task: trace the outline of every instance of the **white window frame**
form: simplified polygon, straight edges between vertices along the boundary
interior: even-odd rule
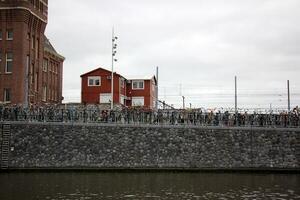
[[[10,103],[11,101],[11,90],[9,88],[5,88],[4,91],[4,97],[3,95],[4,99],[3,99],[5,103]],[[7,99],[7,91],[9,91],[10,95],[9,94],[10,100],[9,101],[5,100]]]
[[[43,62],[43,71],[46,72],[47,72],[48,68],[48,59],[44,59]]]
[[[44,86],[43,89],[43,97],[42,101],[46,102],[47,100],[47,86]]]
[[[6,39],[9,40],[13,40],[13,29],[8,29],[6,32]],[[12,35],[11,39],[9,36],[9,31],[11,31]]]
[[[12,52],[8,52],[7,54],[6,52],[6,60],[5,69],[5,73],[9,74],[12,73],[13,63],[13,56]],[[11,62],[11,71],[8,71],[8,62]],[[12,58],[8,59],[8,54],[11,53],[12,54]]]
[[[100,104],[109,103],[110,103],[112,98],[111,93],[100,93],[99,98],[99,100]]]
[[[124,78],[120,78],[120,86],[121,88],[125,88],[125,79]]]
[[[126,96],[122,95],[120,95],[120,104],[125,105],[125,102]]]
[[[97,87],[101,86],[101,76],[89,76],[87,81],[88,83],[86,84],[90,87]],[[99,85],[95,85],[95,80],[99,80]],[[90,80],[93,80],[93,84],[90,84]]]
[[[143,80],[132,80],[132,90],[144,90],[145,86],[145,81]],[[142,82],[143,82],[143,87],[141,88],[139,87],[139,83]],[[135,89],[134,87],[134,83],[137,83],[137,87]]]
[[[137,97],[132,97],[132,102],[131,100],[132,107],[140,106],[144,106],[145,104],[145,100],[144,96],[141,96]],[[135,103],[135,99],[137,102],[137,100],[141,100],[142,98],[142,103],[141,104],[139,103]]]

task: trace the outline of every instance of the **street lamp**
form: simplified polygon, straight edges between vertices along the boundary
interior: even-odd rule
[[[117,52],[116,50],[117,48],[116,39],[117,41],[118,37],[114,35],[114,29],[113,27],[112,34],[112,67],[111,74],[112,72],[111,77],[111,111],[113,108],[114,101],[113,97],[114,83],[114,62],[117,62],[116,56]]]

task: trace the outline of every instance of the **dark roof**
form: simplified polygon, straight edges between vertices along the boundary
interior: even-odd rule
[[[45,35],[44,50],[49,52],[62,59],[65,60],[65,58],[58,53],[53,46],[47,37]]]
[[[108,72],[111,73],[111,71],[101,67],[97,68],[93,70],[88,72],[81,75],[80,77],[82,77],[91,73],[99,70],[103,70]],[[124,78],[123,76],[115,72],[113,73],[117,75],[118,75]]]

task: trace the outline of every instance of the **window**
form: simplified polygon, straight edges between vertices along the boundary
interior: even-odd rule
[[[36,42],[36,50],[35,48],[36,52],[35,50],[35,56],[37,60],[39,57],[39,39],[37,39]]]
[[[101,84],[101,77],[99,76],[90,76],[92,77],[88,77],[88,86],[100,86]]]
[[[33,50],[35,47],[35,36],[32,36],[31,41],[31,45]]]
[[[0,30],[0,40],[2,40],[2,30]]]
[[[132,106],[144,106],[144,97],[132,97]]]
[[[43,89],[43,99],[41,100],[46,101],[47,99],[47,86],[44,86]]]
[[[47,72],[48,66],[48,60],[46,59],[44,59],[43,64],[43,71],[46,72]]]
[[[13,56],[14,55],[10,52],[8,53],[6,53],[6,65],[5,72],[7,73],[11,73],[12,71]]]
[[[11,93],[10,89],[4,89],[4,102],[8,103],[11,102]]]
[[[120,103],[124,105],[125,105],[125,101],[126,97],[124,95],[120,95]]]
[[[132,81],[132,89],[144,89],[144,81],[142,80],[136,80]]]
[[[11,29],[7,30],[7,40],[13,40],[13,31],[14,30]]]
[[[34,64],[32,63],[30,70],[30,84],[33,84],[33,80],[34,68]]]
[[[34,79],[34,89],[36,93],[38,90],[38,74],[36,71]]]
[[[101,94],[100,95],[100,103],[110,103],[112,98],[111,97],[111,93],[103,93]]]
[[[120,87],[124,88],[125,86],[125,80],[122,78],[120,78]]]

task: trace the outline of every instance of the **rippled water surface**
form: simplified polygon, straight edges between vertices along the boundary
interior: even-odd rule
[[[0,200],[26,200],[37,199],[56,200],[61,199],[65,200],[122,199],[177,199],[181,200],[214,199],[246,199],[250,200],[255,199],[287,200],[300,199],[300,174],[264,174],[210,173],[96,173],[4,173],[0,174]]]

